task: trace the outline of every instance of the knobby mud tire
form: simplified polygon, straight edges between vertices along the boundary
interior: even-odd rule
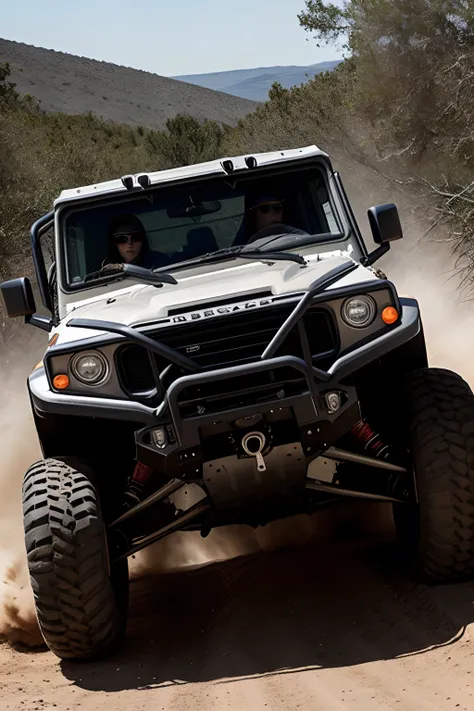
[[[405,382],[405,403],[409,437],[419,502],[417,506],[394,505],[394,516],[399,539],[407,551],[415,573],[420,580],[429,584],[437,584],[466,581],[474,578],[474,396],[468,384],[457,374],[445,369],[429,368],[410,373]]]
[[[126,559],[109,569],[107,542],[97,493],[93,483],[93,473],[84,463],[71,458],[44,459],[31,466],[25,475],[22,489],[25,541],[30,579],[33,591],[38,622],[46,644],[60,659],[89,660],[105,657],[119,647],[125,632],[128,601],[128,567]]]

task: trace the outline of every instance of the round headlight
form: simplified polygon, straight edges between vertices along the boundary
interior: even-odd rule
[[[72,373],[80,382],[91,385],[96,385],[102,382],[108,376],[108,364],[106,358],[99,352],[95,351],[82,353],[75,355],[71,363],[71,369]]]
[[[371,324],[375,317],[377,310],[376,303],[372,297],[365,295],[350,298],[345,301],[342,306],[342,316],[345,322],[351,326],[358,328],[366,327]]]

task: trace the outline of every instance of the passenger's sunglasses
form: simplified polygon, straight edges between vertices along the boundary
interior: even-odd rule
[[[143,240],[142,233],[138,231],[134,232],[129,231],[127,232],[114,233],[114,239],[117,244],[124,244],[130,241],[133,242],[142,242]]]
[[[279,204],[274,203],[276,204],[263,204],[259,205],[254,208],[258,210],[263,214],[267,214],[271,212],[280,213],[283,211],[283,206],[281,203]]]

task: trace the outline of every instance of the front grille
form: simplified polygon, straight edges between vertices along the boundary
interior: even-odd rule
[[[195,360],[200,365],[206,367],[229,365],[236,365],[249,362],[259,357],[285,320],[286,315],[279,310],[267,309],[265,317],[260,311],[252,311],[230,315],[226,317],[206,320],[182,326],[164,333],[158,337],[160,341]]]
[[[155,384],[151,367],[150,357],[147,350],[142,347],[132,344],[122,347],[119,351],[117,362],[119,379],[124,390],[130,394],[139,394],[146,393],[154,388]]]
[[[294,304],[229,314],[222,317],[182,324],[155,332],[151,337],[189,357],[206,370],[218,367],[233,366],[258,360],[265,349],[294,308]],[[150,360],[144,348],[134,345],[127,345],[120,350],[118,356],[119,375],[128,393],[141,393],[155,386]],[[306,312],[303,321],[311,353],[315,362],[333,355],[337,347],[337,337],[332,319],[328,311],[320,307],[313,307]],[[293,355],[303,359],[303,349],[299,330],[297,325],[291,331],[275,355]],[[298,375],[296,370],[275,371],[275,377],[265,384],[266,376],[259,375],[254,386],[267,384],[273,388],[281,381],[294,380]],[[211,386],[192,388],[194,397],[209,397],[226,388],[225,383],[214,383],[210,392]],[[166,359],[156,356],[157,370],[162,372],[169,363]],[[191,394],[187,389],[181,396],[188,401]],[[248,375],[246,384],[250,384]]]

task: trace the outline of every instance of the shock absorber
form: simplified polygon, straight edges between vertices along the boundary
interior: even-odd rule
[[[365,419],[361,419],[349,432],[354,437],[357,443],[363,447],[364,453],[374,458],[386,460],[390,463],[408,467],[409,463],[397,447],[386,444],[382,439],[379,433],[376,432]],[[397,472],[392,472],[388,476],[376,479],[384,483],[381,493],[399,499],[406,500],[413,488],[413,483],[407,475]],[[372,486],[374,481],[372,477]]]
[[[362,419],[349,431],[359,444],[361,444],[369,456],[380,459],[388,460],[392,459],[393,455],[391,446],[384,443],[380,436],[380,434],[375,432],[368,422],[364,419]]]
[[[124,493],[124,509],[127,510],[141,502],[145,485],[149,479],[153,472],[152,468],[137,461],[133,474],[129,480]]]

